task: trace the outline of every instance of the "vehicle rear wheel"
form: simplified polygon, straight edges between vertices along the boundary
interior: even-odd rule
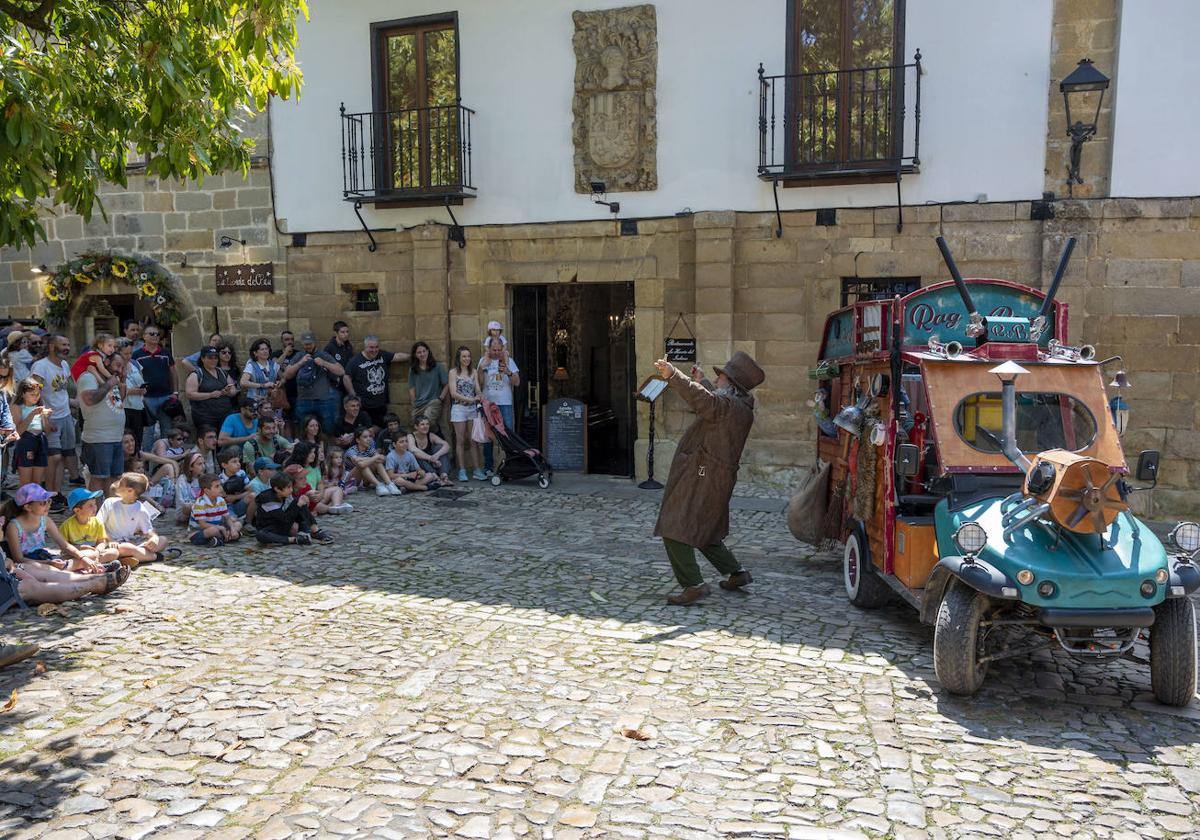
[[[879,577],[871,561],[867,538],[861,525],[855,525],[846,541],[843,560],[844,583],[847,596],[853,605],[862,609],[873,609],[883,606],[890,600],[891,591]]]
[[[936,619],[934,641],[934,664],[936,676],[943,687],[953,694],[972,695],[982,687],[990,662],[979,662],[986,654],[986,633],[981,630],[980,624],[988,610],[989,599],[981,593],[955,580],[942,599]]]
[[[1194,607],[1187,597],[1168,599],[1154,608],[1155,620],[1150,630],[1150,660],[1152,691],[1158,701],[1166,705],[1185,706],[1192,701],[1197,689],[1197,643]]]

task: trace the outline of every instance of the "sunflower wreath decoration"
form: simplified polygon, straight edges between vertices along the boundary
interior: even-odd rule
[[[82,288],[94,283],[125,285],[151,306],[155,321],[159,326],[169,329],[182,319],[182,307],[170,277],[162,267],[152,261],[119,254],[88,252],[60,266],[50,275],[43,294],[46,301],[46,315],[49,322],[66,323],[73,301]]]

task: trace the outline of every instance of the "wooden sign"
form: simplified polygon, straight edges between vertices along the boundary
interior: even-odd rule
[[[544,406],[543,423],[544,454],[553,469],[559,472],[587,472],[587,406],[576,399],[560,398],[549,402]]]
[[[216,288],[217,293],[242,292],[274,292],[274,280],[273,263],[263,263],[261,264],[247,264],[223,266],[217,266],[215,270]]]
[[[668,337],[665,342],[665,358],[672,362],[695,362],[697,358],[697,340],[693,338],[674,338]]]

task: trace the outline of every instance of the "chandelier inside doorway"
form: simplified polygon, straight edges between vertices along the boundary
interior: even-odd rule
[[[610,343],[614,343],[621,339],[626,333],[633,329],[635,321],[635,312],[633,304],[627,304],[624,310],[621,314],[609,314],[609,337]]]

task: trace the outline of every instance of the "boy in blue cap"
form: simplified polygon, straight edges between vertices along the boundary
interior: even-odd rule
[[[89,491],[83,487],[76,487],[70,493],[66,501],[72,515],[61,523],[59,530],[65,540],[78,548],[88,568],[75,569],[98,574],[107,563],[118,560],[119,552],[115,544],[110,542],[104,525],[97,517],[99,504],[104,495],[102,491]]]
[[[253,491],[255,497],[270,488],[270,480],[282,467],[270,458],[265,456],[259,456],[253,463],[254,478],[248,483],[248,489]]]

